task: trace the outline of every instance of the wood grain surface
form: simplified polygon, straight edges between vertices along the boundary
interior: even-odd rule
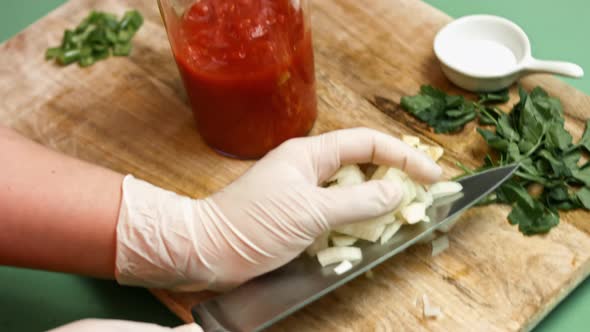
[[[0,46],[0,122],[49,147],[124,173],[131,173],[164,188],[195,197],[203,197],[226,185],[245,171],[251,163],[225,158],[214,153],[202,142],[196,130],[169,47],[155,1],[72,0]],[[450,249],[432,259],[427,245],[414,247],[378,267],[373,281],[360,277],[274,326],[270,331],[510,331],[529,330],[576,285],[590,273],[590,214],[580,211],[561,214],[561,224],[548,235],[526,238],[506,222],[507,207],[491,206],[469,210],[450,234]],[[367,126],[396,135],[407,133],[419,135],[429,143],[442,145],[446,152],[442,162],[448,177],[458,172],[453,165],[459,160],[468,165],[478,165],[487,151],[473,123],[456,135],[437,135],[399,109],[400,96],[415,93],[421,84],[430,83],[452,93],[463,93],[445,80],[434,57],[431,44],[436,31],[450,20],[446,15],[417,0],[314,0],[312,16],[318,85],[319,116],[313,134],[341,128]],[[61,68],[43,60],[44,49],[59,43],[63,30],[76,25],[92,8],[121,13],[127,8],[139,8],[147,20],[134,41],[134,50],[130,58],[112,58],[85,69],[74,66]],[[546,76],[533,76],[521,81],[527,89],[539,84],[551,94],[561,98],[567,114],[567,128],[578,138],[583,130],[583,120],[590,116],[590,98],[556,79]],[[154,294],[185,321],[191,321],[189,307],[211,294],[201,293],[178,294],[154,290]],[[444,317],[434,320],[425,319],[416,299],[427,293],[434,304],[442,308]]]

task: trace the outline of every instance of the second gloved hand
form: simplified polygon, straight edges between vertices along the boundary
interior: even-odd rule
[[[364,128],[358,128],[331,132],[323,135],[289,140],[271,152],[233,183],[208,198],[195,200],[166,191],[129,176],[124,180],[123,197],[117,232],[116,277],[123,284],[191,291],[207,289],[220,290],[230,288],[287,263],[301,253],[317,236],[335,226],[380,216],[394,209],[403,197],[400,184],[386,180],[372,181],[353,186],[328,188],[319,187],[342,165],[368,162],[400,168],[417,181],[430,184],[441,176],[441,169],[425,155],[397,139],[377,131]]]

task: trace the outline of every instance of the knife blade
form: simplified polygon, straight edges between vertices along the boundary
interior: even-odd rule
[[[431,222],[404,226],[394,237],[384,244],[366,242],[360,245],[363,253],[363,259],[354,263],[353,268],[339,276],[333,270],[333,266],[321,267],[316,258],[302,255],[280,268],[258,277],[230,291],[198,304],[191,309],[194,319],[207,332],[252,332],[261,331],[337,288],[411,246],[439,228],[455,220],[465,211],[494,190],[511,177],[514,172],[518,169],[518,165],[510,165],[493,169],[460,179],[463,189],[461,193],[436,200],[427,212]]]

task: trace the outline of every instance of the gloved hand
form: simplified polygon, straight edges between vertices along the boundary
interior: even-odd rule
[[[439,179],[442,171],[430,158],[395,138],[371,129],[358,128],[331,132],[323,135],[289,140],[271,152],[229,186],[207,198],[195,200],[166,191],[129,176],[124,179],[122,204],[117,230],[116,278],[122,284],[190,291],[207,289],[224,290],[281,266],[299,255],[317,236],[335,226],[380,216],[394,209],[403,197],[401,184],[387,180],[371,181],[353,186],[326,188],[318,187],[343,165],[369,162],[401,168],[417,181],[429,183]]]
[[[84,319],[57,328],[49,331],[50,332],[119,332],[204,332],[198,325],[194,324],[183,325],[175,328],[169,328],[153,324],[127,321],[117,320]]]

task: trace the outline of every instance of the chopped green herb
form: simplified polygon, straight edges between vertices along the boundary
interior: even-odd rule
[[[126,12],[119,22],[114,14],[93,11],[73,30],[65,30],[60,47],[53,47],[46,50],[45,57],[48,61],[54,59],[61,65],[67,65],[76,62],[82,67],[86,67],[91,65],[100,60],[106,59],[112,54],[115,56],[126,56],[130,54],[132,48],[131,40],[143,23],[143,18],[139,12],[135,10],[131,10]]]
[[[498,91],[494,92],[490,92],[480,93],[479,96],[479,103],[503,103],[508,101],[509,99],[509,93],[508,89]]]
[[[56,47],[52,48],[48,48],[46,51],[45,56],[46,60],[49,60],[57,58],[62,52],[62,49],[59,47]]]
[[[113,55],[118,56],[125,56],[130,54],[131,50],[131,44],[129,43],[118,43],[120,44],[116,44],[113,49]]]

